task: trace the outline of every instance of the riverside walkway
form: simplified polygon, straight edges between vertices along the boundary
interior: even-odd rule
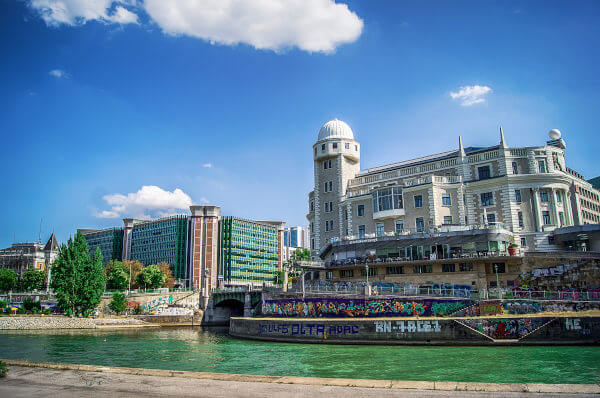
[[[242,397],[246,398],[272,396],[281,397],[320,396],[335,397],[358,396],[363,397],[539,397],[593,397],[600,393],[600,386],[587,384],[507,384],[406,381],[290,377],[249,375],[106,367],[83,365],[51,364],[9,361],[10,371],[6,378],[0,380],[0,396],[21,397],[45,397],[50,396],[73,397],[109,395],[113,397],[147,396],[152,397]]]

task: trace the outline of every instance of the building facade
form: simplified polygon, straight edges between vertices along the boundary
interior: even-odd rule
[[[108,228],[110,229],[97,230],[79,229],[78,232],[82,233],[89,247],[90,253],[91,255],[95,254],[96,248],[99,248],[101,252],[103,260],[103,265],[106,266],[111,260],[122,260],[123,238],[123,228]]]
[[[50,268],[58,254],[59,248],[55,235],[53,233],[45,244],[37,242],[15,243],[8,248],[0,250],[0,268],[7,268],[13,270],[21,276],[28,268],[32,268],[36,270],[49,272]]]
[[[511,232],[516,244],[529,251],[555,250],[551,237],[556,228],[600,222],[600,193],[580,175],[566,166],[565,151],[566,145],[558,130],[552,130],[548,141],[542,146],[511,148],[507,145],[501,128],[499,145],[488,147],[464,147],[460,136],[458,149],[360,171],[360,146],[348,124],[336,119],[324,124],[313,147],[314,189],[309,195],[309,214],[311,247],[315,258],[330,243],[336,240],[430,232],[446,229],[487,225],[499,225]]]

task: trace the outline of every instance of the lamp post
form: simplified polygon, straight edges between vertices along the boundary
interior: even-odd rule
[[[494,264],[494,268],[496,275],[496,282],[497,282],[496,286],[498,294],[498,298],[500,298],[499,282],[498,275],[498,265],[496,264]]]

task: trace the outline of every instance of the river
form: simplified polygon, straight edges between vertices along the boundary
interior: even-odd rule
[[[235,339],[227,335],[227,330],[222,328],[187,328],[52,331],[0,332],[0,358],[48,362],[76,363],[97,365],[249,374],[406,380],[531,383],[600,383],[600,347],[588,346],[471,347],[371,346],[274,343]]]

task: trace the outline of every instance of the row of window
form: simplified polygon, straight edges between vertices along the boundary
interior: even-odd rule
[[[416,274],[431,273],[433,272],[433,267],[430,263],[425,265],[416,265],[412,267],[412,273]],[[398,275],[405,274],[405,266],[388,266],[385,273],[388,275]],[[368,271],[369,277],[378,275],[377,267],[372,267],[368,269],[364,268],[360,269],[361,276],[366,276]],[[460,263],[458,268],[459,272],[472,272],[474,268],[472,263]],[[506,273],[506,268],[504,263],[497,263],[492,265],[493,272],[502,273]],[[453,263],[449,264],[442,264],[441,272],[456,272],[456,264]],[[340,278],[350,278],[354,277],[354,270],[339,270]],[[329,279],[333,278],[333,272],[329,271],[325,278]]]
[[[327,143],[326,145],[325,143],[321,145],[321,152],[325,152],[327,147]],[[336,142],[332,143],[332,149],[334,149],[334,150],[338,148],[338,144],[339,143]],[[350,149],[350,143],[344,143],[345,145],[345,149]],[[358,151],[358,147],[357,145],[353,145],[355,146],[355,151]],[[316,146],[314,150],[316,156],[317,153],[317,149]]]

